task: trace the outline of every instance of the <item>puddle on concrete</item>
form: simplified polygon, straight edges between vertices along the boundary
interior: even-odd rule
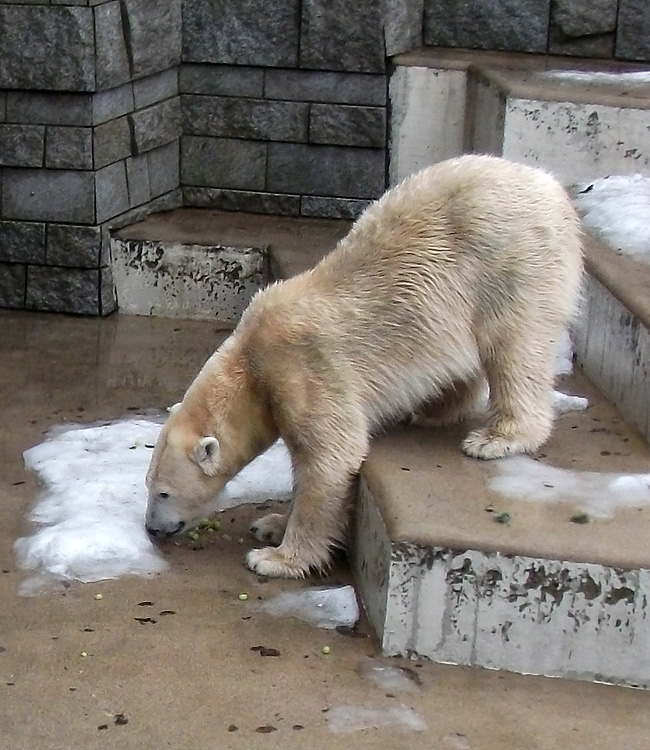
[[[398,666],[387,664],[384,660],[373,658],[364,661],[359,666],[357,670],[358,674],[365,680],[370,682],[389,693],[408,692],[414,692],[419,689],[421,682],[418,675],[412,670]]]
[[[611,518],[618,509],[650,505],[650,474],[628,474],[575,471],[553,467],[524,456],[516,456],[491,463],[494,476],[488,479],[488,488],[506,497],[524,501],[552,503],[562,501],[570,501],[583,512],[598,518]]]
[[[404,705],[392,706],[388,708],[373,708],[349,705],[339,705],[331,708],[327,714],[327,724],[330,731],[336,733],[354,732],[367,729],[394,728],[416,731],[423,731],[427,729],[426,722],[412,709]]]
[[[29,595],[51,587],[57,582],[74,580],[90,582],[133,574],[145,576],[163,571],[167,566],[147,536],[144,525],[147,496],[144,482],[152,451],[161,427],[158,421],[137,418],[99,425],[58,427],[50,431],[45,441],[25,452],[24,459],[28,469],[35,472],[45,489],[28,518],[37,526],[32,535],[16,540],[15,550],[19,566],[34,573],[22,585],[19,593]],[[288,453],[283,445],[277,444],[242,471],[215,503],[215,511],[246,503],[288,498],[291,493],[292,476]]]
[[[301,620],[315,627],[327,629],[334,629],[338,627],[353,627],[359,619],[359,607],[354,588],[348,585],[340,587],[313,587],[292,591],[286,591],[264,602],[260,607],[263,612],[276,617],[293,617]]]
[[[586,227],[596,236],[616,251],[623,253],[643,262],[650,262],[650,177],[637,174],[630,176],[613,176],[602,178],[577,186],[572,190],[574,204]]]

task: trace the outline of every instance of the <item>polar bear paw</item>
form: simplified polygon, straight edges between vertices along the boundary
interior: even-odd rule
[[[509,455],[535,451],[544,440],[521,436],[506,436],[495,434],[488,428],[482,428],[469,433],[462,443],[462,449],[465,454],[471,457],[487,460],[502,458]]]
[[[251,534],[257,539],[262,542],[276,546],[280,545],[283,538],[287,522],[287,515],[275,513],[270,513],[257,520],[251,524],[250,529]]]
[[[297,578],[302,579],[309,573],[310,565],[300,560],[291,559],[286,556],[280,548],[268,547],[260,549],[254,549],[249,551],[246,557],[247,566],[254,572],[260,575],[269,577],[290,578]]]

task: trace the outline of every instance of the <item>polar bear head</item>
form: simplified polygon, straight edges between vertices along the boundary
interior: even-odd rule
[[[247,461],[233,455],[229,447],[231,443],[225,436],[205,435],[197,431],[196,420],[185,406],[178,404],[170,410],[170,415],[159,436],[146,478],[149,495],[145,521],[147,530],[153,536],[170,536],[193,526],[210,512],[212,503],[227,482]]]

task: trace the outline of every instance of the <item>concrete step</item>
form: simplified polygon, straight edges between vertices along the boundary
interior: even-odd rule
[[[311,267],[321,257],[349,230],[350,222],[339,220],[293,219],[202,209],[177,209],[150,216],[142,221],[115,232],[111,240],[111,260],[119,308],[122,313],[214,321],[226,328],[233,327],[254,294],[273,279]]]
[[[435,430],[410,429],[377,438],[362,471],[357,509],[353,562],[356,582],[385,654],[427,658],[437,662],[646,687],[650,686],[650,636],[646,624],[650,579],[650,552],[647,541],[650,530],[650,506],[642,504],[611,510],[610,516],[583,515],[585,503],[567,495],[557,502],[533,502],[525,486],[513,496],[502,496],[491,484],[508,460],[484,463],[464,457],[458,447],[467,427]],[[650,457],[644,440],[625,424],[611,404],[583,376],[575,376],[564,387],[591,400],[587,412],[559,416],[553,437],[537,455],[512,469],[521,483],[534,467],[559,467],[575,472],[646,472],[650,471]],[[554,478],[542,476],[537,484],[550,492]],[[510,515],[507,523],[497,523],[504,511]]]
[[[650,151],[647,147],[647,124],[650,105],[650,70],[646,67],[612,61],[580,60],[574,58],[465,50],[424,49],[394,58],[395,69],[390,82],[391,119],[390,182],[395,184],[412,171],[467,151],[494,153],[522,162],[546,167],[567,184],[613,174],[650,173]]]

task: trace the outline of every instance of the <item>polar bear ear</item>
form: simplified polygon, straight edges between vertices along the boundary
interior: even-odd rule
[[[193,459],[207,476],[213,476],[217,473],[219,466],[219,442],[215,437],[209,436],[200,439],[194,448],[193,453]]]
[[[182,405],[180,401],[167,409],[168,413],[172,415],[178,411]]]

